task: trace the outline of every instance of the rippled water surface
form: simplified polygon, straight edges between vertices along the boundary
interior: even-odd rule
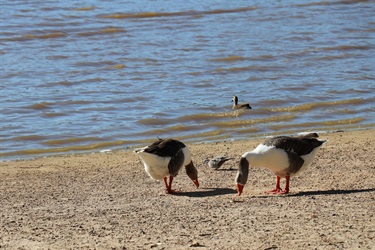
[[[164,1],[64,1],[19,1],[1,0],[0,63],[1,84],[0,89],[0,119],[1,159],[12,159],[49,154],[82,152],[121,148],[148,143],[158,137],[171,137],[192,142],[250,138],[264,135],[312,131],[375,128],[375,1],[369,1]],[[237,95],[240,102],[249,102],[253,110],[232,111],[232,95]]]

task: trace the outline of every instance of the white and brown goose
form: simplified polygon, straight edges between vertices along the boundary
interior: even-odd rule
[[[160,139],[150,145],[143,148],[135,149],[134,152],[139,155],[144,165],[146,172],[154,179],[159,180],[164,179],[165,184],[166,188],[166,193],[171,194],[176,192],[172,188],[172,182],[174,177],[177,176],[181,168],[185,166],[186,173],[198,188],[199,187],[198,176],[198,172],[193,163],[191,159],[191,155],[189,150],[187,146],[183,143],[177,140],[171,139]],[[169,175],[169,184],[167,178]]]
[[[232,100],[233,104],[232,109],[236,109],[234,110],[241,109],[252,109],[249,103],[245,103],[239,104],[238,102],[238,98],[237,96],[233,96]]]
[[[237,187],[238,195],[241,195],[244,187],[248,180],[249,166],[256,167],[261,167],[270,169],[276,176],[276,188],[267,192],[269,193],[276,194],[285,194],[289,193],[289,185],[290,177],[299,173],[308,167],[313,161],[319,149],[326,141],[315,139],[319,136],[315,133],[311,133],[309,134],[296,137],[283,136],[279,136],[268,139],[256,147],[253,151],[244,153],[241,158],[235,182]],[[280,189],[280,178],[286,178],[285,189]]]

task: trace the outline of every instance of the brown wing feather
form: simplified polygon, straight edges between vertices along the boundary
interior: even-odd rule
[[[149,146],[144,150],[145,152],[157,155],[163,157],[172,157],[176,155],[182,148],[187,147],[181,142],[173,139],[169,139],[163,140],[164,139],[159,139],[159,140],[155,142]]]
[[[168,168],[169,174],[172,176],[176,176],[179,172],[182,166],[183,166],[184,160],[185,158],[182,150],[180,149],[173,157],[172,155],[170,162],[169,160]]]
[[[287,151],[293,152],[300,156],[309,154],[315,148],[321,146],[324,142],[325,141],[320,141],[315,138],[295,137],[297,138],[285,136],[276,136],[278,137],[271,138],[265,141],[264,144],[270,146],[274,146],[277,148],[283,149]]]

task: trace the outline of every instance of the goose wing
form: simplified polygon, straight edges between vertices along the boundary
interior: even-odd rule
[[[148,153],[157,155],[163,157],[172,157],[177,155],[182,148],[187,147],[181,142],[176,140],[170,139],[162,140],[164,139],[159,139],[159,140],[155,142],[146,148],[144,151]]]
[[[325,141],[320,141],[315,138],[309,137],[299,137],[293,138],[295,137],[282,136],[278,136],[269,139],[264,142],[265,145],[270,146],[274,146],[277,148],[282,149],[286,151],[294,153],[300,156],[306,155],[310,153],[317,147],[321,146],[324,142]]]

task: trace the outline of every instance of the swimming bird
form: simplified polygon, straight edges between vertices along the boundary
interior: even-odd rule
[[[237,96],[233,96],[232,101],[233,103],[234,101],[232,108],[233,109],[252,109],[250,105],[249,104],[249,103],[238,104],[238,98]]]
[[[176,192],[172,188],[172,182],[174,177],[177,176],[181,168],[185,166],[186,173],[198,188],[199,187],[198,176],[198,172],[193,163],[191,158],[191,154],[187,146],[183,143],[177,140],[171,139],[160,139],[148,146],[134,150],[135,153],[138,154],[142,161],[146,171],[151,178],[158,180],[164,179],[164,181],[166,188],[166,193],[171,194]],[[167,176],[169,176],[169,183],[167,182]]]
[[[220,168],[226,161],[234,159],[226,156],[218,156],[211,159],[207,159],[204,161],[209,167],[214,169],[216,170]]]
[[[315,133],[311,133],[308,135],[294,137],[284,136],[279,136],[267,139],[256,147],[253,151],[244,153],[241,158],[235,182],[237,187],[238,195],[241,195],[248,178],[249,166],[268,168],[276,175],[276,188],[267,192],[269,193],[276,194],[285,194],[289,193],[289,185],[290,177],[295,175],[308,167],[313,161],[319,149],[326,141],[315,139],[318,135]],[[280,187],[280,178],[286,178],[286,184],[283,190]]]

